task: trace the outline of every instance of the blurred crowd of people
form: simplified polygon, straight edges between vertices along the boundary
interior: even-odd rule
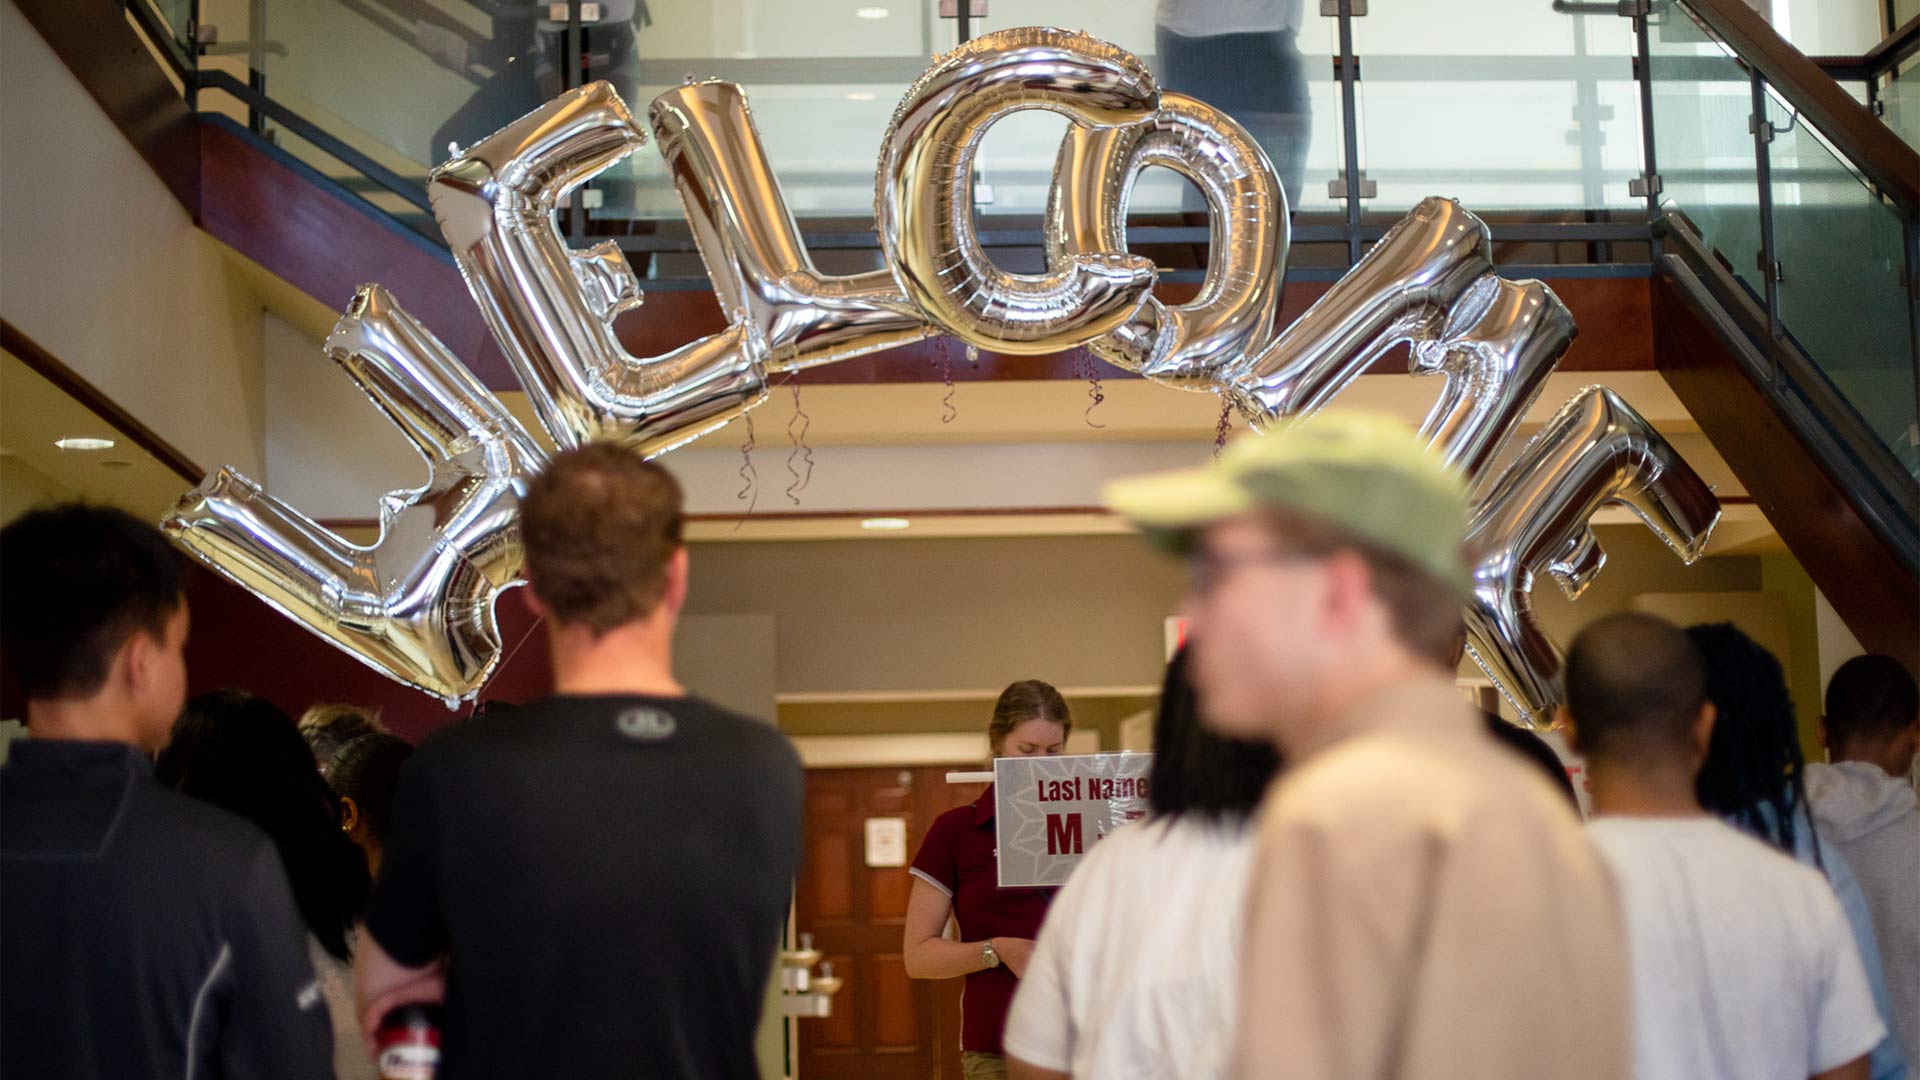
[[[1533,733],[1485,713],[1455,685],[1464,639],[1466,496],[1459,481],[1398,421],[1334,412],[1231,447],[1218,465],[1113,484],[1107,499],[1154,544],[1187,560],[1189,644],[1168,666],[1155,727],[1150,815],[1093,846],[1060,890],[998,886],[992,789],[932,821],[914,859],[900,956],[910,977],[965,980],[961,1065],[966,1077],[1896,1080],[1920,1059],[1920,808],[1907,778],[1920,744],[1920,692],[1899,659],[1863,655],[1832,676],[1818,728],[1829,762],[1808,763],[1781,663],[1731,624],[1680,627],[1632,611],[1599,618],[1570,645],[1556,727],[1584,759],[1593,819],[1584,822],[1560,758]],[[520,505],[527,574],[552,645],[554,694],[450,726],[415,749],[362,708],[318,704],[296,721],[264,697],[232,689],[186,697],[184,568],[159,532],[119,511],[75,505],[32,512],[0,531],[0,631],[27,696],[29,731],[0,772],[0,1070],[18,1077],[372,1077],[382,1019],[408,1005],[442,1007],[442,1077],[755,1077],[755,1032],[802,848],[803,770],[776,728],[693,697],[673,678],[672,635],[689,583],[680,490],[667,472],[621,449],[597,444],[557,455]],[[985,731],[995,757],[1063,754],[1072,729],[1068,700],[1049,683],[1023,679],[1002,692]]]

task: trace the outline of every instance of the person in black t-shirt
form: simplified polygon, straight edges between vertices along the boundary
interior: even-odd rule
[[[159,531],[121,511],[76,504],[31,512],[0,531],[0,634],[27,696],[29,739],[13,744],[0,783],[0,1076],[72,1079],[264,1077],[306,1080],[333,1076],[329,1019],[306,949],[306,935],[273,844],[259,829],[231,814],[155,784],[148,755],[164,743],[184,699],[187,616],[181,564]]]
[[[403,771],[356,963],[363,1023],[370,1032],[389,1009],[408,1002],[445,1000],[442,1080],[550,1076],[716,1079],[758,1076],[752,1044],[801,846],[802,769],[791,744],[772,726],[688,696],[671,674],[670,643],[689,580],[678,485],[663,469],[611,445],[592,445],[557,455],[521,503],[521,525],[535,607],[546,615],[555,671],[555,696],[455,725],[424,742]]]

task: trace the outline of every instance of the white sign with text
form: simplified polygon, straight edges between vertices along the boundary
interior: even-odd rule
[[[995,760],[995,809],[998,883],[1001,887],[1054,886],[1063,884],[1081,857],[1100,839],[1118,827],[1147,814],[1152,754],[1124,752],[1086,755],[1004,758]]]

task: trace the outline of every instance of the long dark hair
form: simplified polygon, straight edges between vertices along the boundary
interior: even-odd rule
[[[221,690],[190,698],[155,766],[156,778],[162,783],[237,814],[256,824],[273,840],[291,884],[295,902],[308,928],[329,954],[344,960],[350,955],[349,930],[362,909],[370,884],[365,857],[340,828],[337,797],[316,770],[311,752],[291,719],[271,702],[245,691]]]
[[[1775,656],[1729,622],[1691,626],[1686,633],[1705,665],[1708,695],[1718,712],[1707,754],[1696,781],[1697,797],[1704,808],[1729,820],[1790,856],[1794,855],[1799,811],[1807,804],[1804,755],[1799,740],[1795,713],[1782,666]],[[1813,847],[1816,864],[1820,861],[1817,842]]]
[[[1225,737],[1211,732],[1199,718],[1195,694],[1186,676],[1187,654],[1184,649],[1175,655],[1167,668],[1154,728],[1154,757],[1151,774],[1150,808],[1156,817],[1173,818],[1189,816],[1209,821],[1236,824],[1245,820],[1257,806],[1281,762],[1277,751],[1270,743]]]
[[[336,753],[327,770],[330,785],[339,796],[352,799],[374,841],[382,842],[402,767],[414,749],[403,739],[385,732],[376,732],[353,739]]]

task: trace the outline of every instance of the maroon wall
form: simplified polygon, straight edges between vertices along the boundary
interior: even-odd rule
[[[190,573],[188,595],[192,619],[187,655],[190,693],[230,687],[250,690],[265,696],[293,716],[317,702],[344,702],[378,708],[388,728],[415,743],[431,732],[471,713],[471,701],[449,711],[438,699],[386,678],[210,571],[195,567]],[[519,703],[545,694],[551,686],[550,657],[546,636],[526,605],[523,588],[504,592],[497,607],[505,660],[478,698]],[[24,701],[9,670],[0,689],[0,716],[24,718]]]

